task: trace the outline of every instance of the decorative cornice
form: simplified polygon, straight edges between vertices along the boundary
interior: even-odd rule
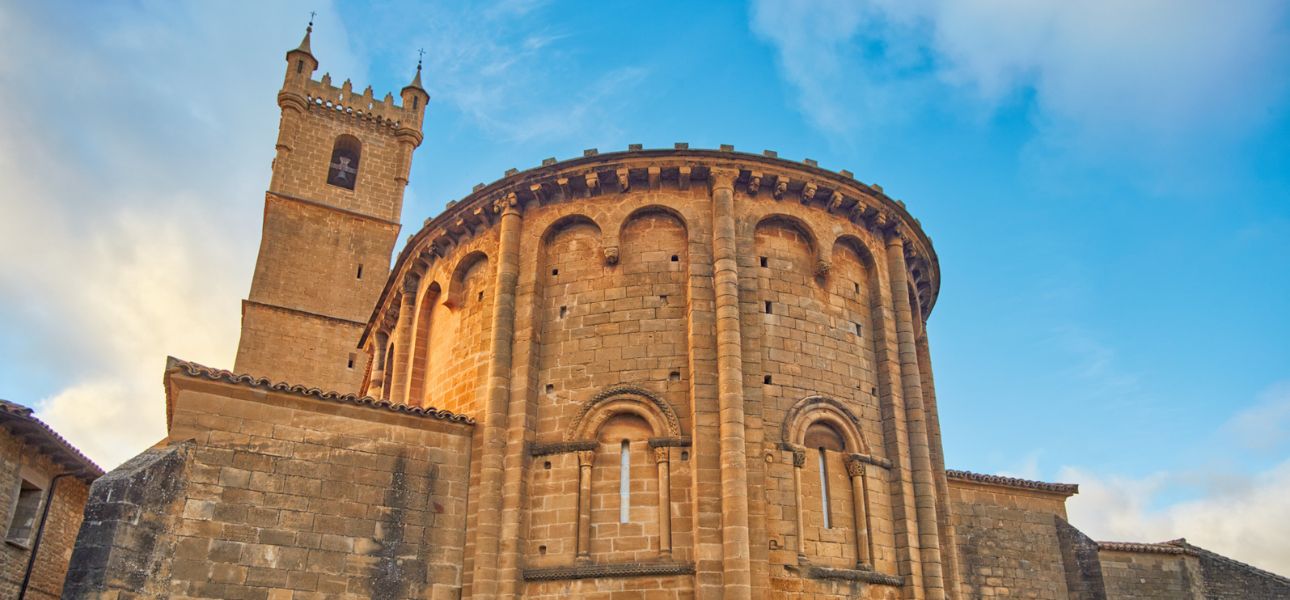
[[[598,564],[537,568],[526,568],[523,572],[524,581],[549,581],[579,579],[614,578],[623,578],[627,577],[692,575],[695,571],[694,563],[627,563],[623,564]]]
[[[1078,484],[1056,483],[1044,482],[1003,476],[982,474],[973,472],[947,469],[945,472],[947,479],[992,485],[1062,494],[1068,496],[1078,494]]]
[[[322,390],[317,388],[272,381],[267,378],[255,377],[251,375],[234,373],[228,370],[216,369],[168,356],[165,374],[167,385],[173,376],[185,376],[190,378],[203,379],[236,385],[314,398],[326,401],[379,409],[415,416],[474,426],[475,420],[470,417],[445,410],[427,407],[419,407],[393,403],[387,400],[353,394]],[[168,414],[170,411],[171,398],[167,398]],[[166,390],[169,397],[169,384]]]
[[[919,295],[928,316],[939,292],[938,260],[928,237],[902,203],[887,196],[879,185],[861,183],[848,173],[834,173],[809,162],[795,162],[778,158],[772,151],[761,155],[724,150],[700,150],[679,146],[675,149],[636,150],[610,153],[587,152],[584,156],[560,162],[545,161],[541,166],[524,171],[516,171],[488,185],[480,184],[464,199],[450,203],[443,213],[426,221],[422,229],[410,237],[398,257],[359,343],[365,343],[397,288],[393,282],[400,280],[425,245],[441,241],[454,246],[496,224],[487,218],[495,202],[514,193],[522,207],[524,203],[575,201],[600,195],[606,181],[621,183],[620,173],[625,172],[629,189],[651,190],[658,182],[669,182],[681,190],[689,190],[692,180],[709,181],[712,169],[735,171],[734,187],[743,189],[752,182],[753,173],[760,173],[759,187],[772,185],[775,199],[809,192],[812,198],[823,192],[822,201],[810,205],[874,231],[886,231],[899,224],[911,237],[910,250],[923,259],[930,271],[926,296]],[[632,186],[633,181],[649,185]]]
[[[878,585],[897,586],[904,586],[904,580],[898,576],[868,570],[831,568],[818,566],[811,566],[806,569],[806,576],[817,579],[830,579],[865,582]]]

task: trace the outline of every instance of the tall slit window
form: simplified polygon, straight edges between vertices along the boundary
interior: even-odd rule
[[[341,135],[336,139],[328,168],[327,184],[353,190],[356,184],[361,154],[361,144],[358,139],[350,135]]]
[[[830,512],[829,487],[827,471],[827,455],[824,446],[818,449],[819,455],[819,470],[821,497],[821,506],[823,527],[827,529],[832,527]]]
[[[627,439],[621,440],[620,451],[620,513],[619,517],[620,523],[626,523],[630,522],[630,485],[631,481],[630,466],[630,455],[629,453],[630,443]]]

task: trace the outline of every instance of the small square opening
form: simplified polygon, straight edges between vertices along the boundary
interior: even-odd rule
[[[768,257],[762,255],[759,259],[760,265],[763,269],[764,268],[768,267]]]
[[[567,306],[561,306],[559,309],[559,318],[562,319],[566,317],[567,313]]]
[[[550,394],[554,392],[554,385],[549,383],[545,385],[545,393]]]
[[[551,271],[552,276],[557,276],[559,273],[559,269],[557,268]]]
[[[356,357],[356,353],[350,353],[348,357],[347,366],[348,369],[353,369],[355,365]]]
[[[670,259],[672,263],[673,262],[679,262],[679,256],[677,255],[672,255]]]
[[[764,312],[767,314],[773,314],[772,302],[768,300],[764,302]]]
[[[674,382],[680,380],[680,375],[679,371],[673,371],[669,373],[669,380]]]
[[[763,383],[767,385],[768,385],[772,384],[773,378],[772,380],[772,375],[765,375],[763,378]]]

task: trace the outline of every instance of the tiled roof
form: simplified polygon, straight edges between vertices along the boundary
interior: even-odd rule
[[[1272,579],[1284,585],[1290,585],[1290,578],[1285,577],[1219,554],[1191,544],[1184,538],[1164,542],[1164,544],[1183,548],[1190,553],[1209,559],[1225,563],[1230,566],[1267,578]]]
[[[12,402],[0,399],[0,424],[9,430],[28,444],[34,446],[50,457],[61,466],[87,482],[92,481],[103,475],[105,471],[44,422],[34,416],[31,408]]]
[[[446,410],[429,407],[411,406],[369,396],[360,396],[356,394],[327,391],[316,388],[282,382],[274,382],[268,379],[209,367],[168,356],[166,372],[167,379],[174,372],[190,377],[199,378],[279,392],[311,397],[327,401],[376,408],[416,416],[472,425],[476,423],[473,418]]]
[[[1101,541],[1097,543],[1099,550],[1108,551],[1143,553],[1170,554],[1186,554],[1190,553],[1186,548],[1168,543],[1146,543],[1124,542],[1111,542]]]
[[[968,471],[946,469],[946,475],[948,479],[995,485],[1050,492],[1068,495],[1078,494],[1078,485],[1074,484],[1045,482],[995,475],[982,474]]]

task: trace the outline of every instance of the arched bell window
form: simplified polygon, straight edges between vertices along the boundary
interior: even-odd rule
[[[361,142],[354,136],[346,134],[337,137],[328,167],[327,184],[353,190],[357,180],[361,154]]]

